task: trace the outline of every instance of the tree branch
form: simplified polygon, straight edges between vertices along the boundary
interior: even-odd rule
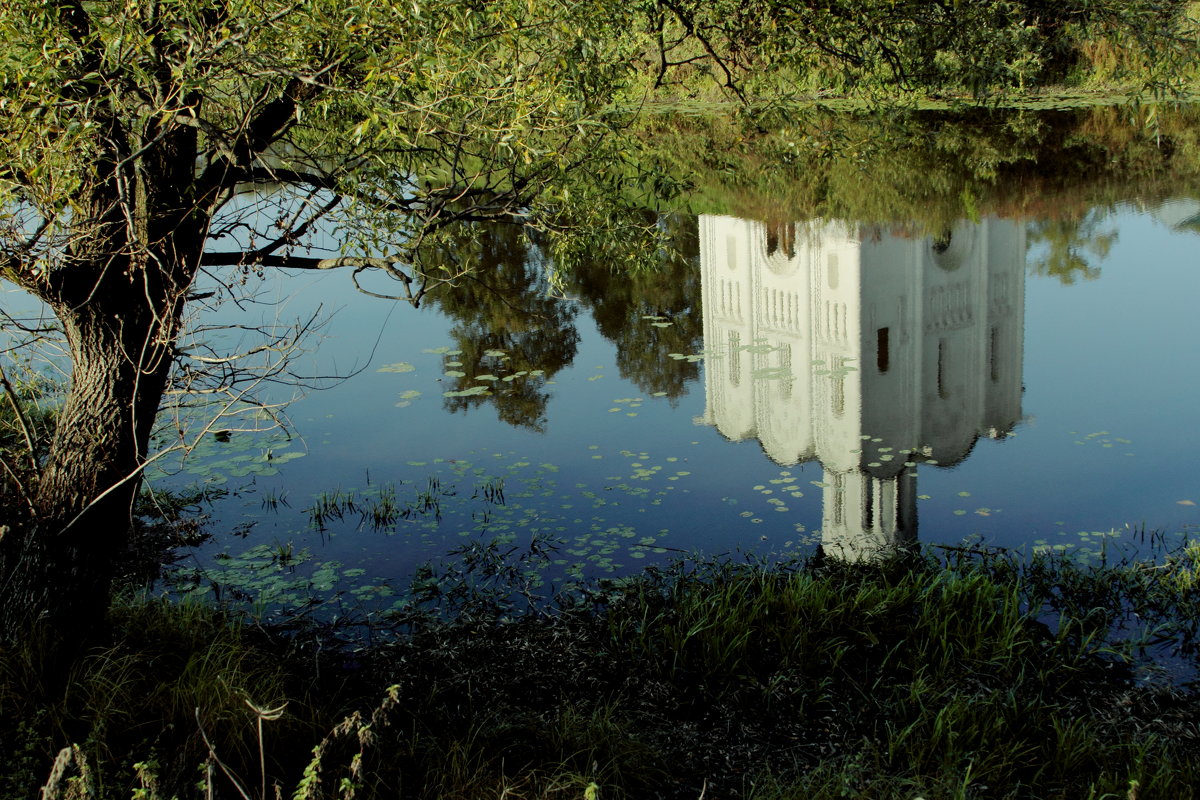
[[[407,263],[407,259],[398,256],[386,257],[355,257],[349,256],[326,258],[305,257],[303,256],[258,254],[258,251],[233,251],[229,252],[207,252],[201,258],[201,266],[238,266],[249,265],[278,268],[291,269],[325,270],[350,267],[358,269],[380,269],[386,272],[392,277],[407,284],[412,282],[412,278],[395,267],[399,263]]]
[[[334,191],[338,191],[337,180],[331,176],[318,173],[290,169],[265,166],[257,166],[240,170],[237,175],[238,183],[279,183],[293,185],[305,185],[313,188]]]
[[[203,187],[203,194],[218,194],[224,190],[229,190],[254,168],[256,161],[274,144],[280,140],[298,119],[298,109],[324,91],[324,86],[316,82],[316,76],[329,71],[334,65],[326,65],[307,77],[296,76],[289,79],[279,96],[263,105],[228,142],[220,147],[221,156],[204,170],[198,184]]]
[[[201,259],[201,266],[236,266],[251,265],[280,268],[322,270],[350,267],[370,267],[385,268],[403,260],[398,257],[354,257],[350,256],[322,258],[288,255],[259,255],[257,251],[205,252]]]
[[[242,252],[238,263],[250,263],[261,264],[266,257],[283,247],[295,244],[305,236],[314,224],[339,205],[343,198],[339,195],[335,195],[331,200],[315,212],[299,226],[294,228],[288,227],[283,234],[268,244],[255,250]]]

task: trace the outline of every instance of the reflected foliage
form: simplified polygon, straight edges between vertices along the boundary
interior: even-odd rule
[[[1110,208],[1133,197],[1150,203],[1178,195],[1182,187],[1200,185],[1200,108],[1126,107],[1041,110],[974,109],[960,112],[849,113],[815,110],[793,112],[757,122],[757,129],[738,121],[696,117],[660,118],[642,128],[660,162],[676,174],[689,176],[693,186],[691,210],[757,219],[837,218],[863,222],[912,223],[934,236],[958,219],[985,216],[1081,219],[1094,207]]]
[[[544,433],[550,393],[545,386],[558,372],[572,363],[580,336],[574,324],[581,305],[566,298],[571,294],[590,310],[602,334],[617,346],[617,363],[622,376],[646,392],[675,400],[685,394],[687,383],[698,379],[697,363],[669,358],[670,353],[694,353],[702,347],[697,229],[694,216],[645,212],[640,227],[653,230],[660,245],[653,258],[641,258],[639,269],[618,268],[607,258],[627,245],[619,242],[600,243],[593,255],[575,254],[569,274],[556,276],[540,240],[513,226],[462,225],[442,239],[442,249],[425,253],[426,269],[461,275],[428,295],[433,306],[457,321],[451,332],[455,347],[444,358],[447,394],[443,406],[453,413],[492,404],[502,422]]]
[[[1101,270],[1094,262],[1104,260],[1118,237],[1116,230],[1100,228],[1105,215],[1089,211],[1082,219],[1048,219],[1031,221],[1028,226],[1028,244],[1039,256],[1029,262],[1029,269],[1033,274],[1056,277],[1064,285],[1074,284],[1078,280],[1093,280],[1099,277]]]
[[[456,353],[445,357],[447,391],[454,393],[443,400],[446,410],[457,413],[490,402],[503,422],[543,433],[549,394],[544,384],[574,359],[580,337],[574,325],[577,309],[552,294],[540,253],[521,228],[503,225],[483,229],[476,226],[461,226],[455,251],[442,251],[442,263],[473,263],[481,266],[452,285],[446,285],[432,295],[433,305],[457,322],[451,331]]]
[[[661,119],[643,128],[658,166],[679,181],[692,181],[692,209],[767,220],[777,247],[790,248],[782,221],[820,217],[849,219],[914,236],[942,236],[958,219],[988,216],[1029,219],[1030,271],[1069,283],[1094,279],[1117,236],[1103,225],[1112,207],[1131,196],[1152,203],[1177,195],[1181,177],[1200,177],[1200,111],[1098,108],[1048,112],[986,110],[925,112],[896,115],[809,113],[778,120],[772,132],[754,131],[732,119]],[[449,411],[463,411],[490,403],[504,422],[537,431],[545,430],[550,379],[573,361],[577,347],[576,314],[587,307],[602,335],[616,346],[620,374],[646,393],[677,400],[699,376],[698,363],[669,355],[697,353],[703,346],[696,218],[685,213],[644,211],[639,216],[626,211],[621,225],[596,225],[570,241],[509,226],[461,225],[443,232],[424,252],[424,270],[457,277],[430,296],[434,305],[454,319],[455,352],[445,358]]]
[[[699,306],[701,294],[700,287],[698,231],[695,218],[689,215],[663,215],[657,222],[664,237],[663,257],[651,267],[633,273],[615,270],[610,264],[596,261],[583,265],[572,273],[572,287],[589,308],[602,335],[616,345],[618,369],[624,378],[633,382],[644,392],[676,400],[685,393],[687,383],[698,379],[698,363],[668,357],[672,353],[692,354],[703,348],[702,317]]]
[[[1194,233],[1200,233],[1200,214],[1197,214],[1186,219],[1176,225],[1175,228],[1181,231],[1186,231]]]

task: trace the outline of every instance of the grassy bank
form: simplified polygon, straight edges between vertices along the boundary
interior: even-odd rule
[[[96,797],[276,796],[457,798],[732,797],[773,798],[1193,797],[1200,780],[1197,698],[1183,686],[1139,678],[1138,648],[1155,639],[1183,654],[1187,666],[1196,629],[1197,551],[1180,550],[1155,562],[1085,563],[1044,555],[1021,561],[999,554],[953,553],[949,564],[922,556],[862,567],[821,560],[773,565],[714,563],[678,565],[562,600],[553,612],[496,605],[496,595],[433,603],[440,613],[407,620],[405,631],[340,646],[319,630],[263,630],[207,607],[140,598],[113,606],[107,636],[69,663],[47,664],[36,642],[0,655],[4,797],[34,797],[59,755],[59,789]]]

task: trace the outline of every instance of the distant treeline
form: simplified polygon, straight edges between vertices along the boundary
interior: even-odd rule
[[[1199,75],[1196,64],[1200,3],[1183,0],[987,0],[972,2],[913,0],[704,0],[649,0],[642,4],[649,22],[645,66],[655,87],[695,97],[715,82],[745,99],[795,96],[928,94],[987,95],[1000,91],[1027,91],[1050,86],[1088,87],[1162,94],[1193,88]]]

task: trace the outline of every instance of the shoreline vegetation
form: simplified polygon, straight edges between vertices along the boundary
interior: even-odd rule
[[[87,422],[88,400],[64,404],[76,429],[124,435],[123,413],[139,407],[140,438],[87,448],[55,435],[56,412],[8,386],[0,450],[15,467],[3,478],[5,591],[25,564],[37,566],[24,594],[48,605],[74,591],[57,623],[80,638],[35,625],[0,646],[0,798],[384,798],[728,798],[1184,798],[1200,792],[1200,697],[1195,690],[1200,613],[1200,546],[1150,536],[1148,556],[1080,562],[1055,553],[933,550],[857,565],[818,557],[773,564],[690,560],[532,605],[502,582],[426,583],[426,612],[346,640],[335,627],[263,625],[230,609],[121,592],[107,605],[111,575],[88,573],[145,542],[96,532],[122,531],[168,376],[181,317],[219,199],[245,182],[280,181],[272,151],[311,153],[314,169],[291,177],[324,190],[388,183],[444,159],[445,188],[429,185],[430,230],[475,217],[453,210],[464,175],[511,199],[494,216],[535,208],[600,223],[585,188],[572,205],[554,181],[578,178],[560,147],[593,130],[607,163],[627,164],[608,127],[658,138],[666,174],[694,173],[709,206],[755,215],[855,214],[885,222],[919,207],[931,229],[954,215],[1027,212],[1073,174],[1091,181],[1063,207],[1075,224],[1043,233],[1061,245],[1066,281],[1082,269],[1067,257],[1087,238],[1086,203],[1116,197],[1108,185],[1130,170],[1153,197],[1167,174],[1200,174],[1194,108],[1171,117],[1158,106],[1200,97],[1200,3],[1144,0],[812,3],[728,0],[637,4],[640,25],[625,29],[580,5],[573,20],[543,19],[536,3],[435,5],[445,26],[426,39],[399,3],[351,26],[344,5],[314,3],[300,28],[284,10],[267,26],[258,10],[179,1],[181,23],[135,3],[14,4],[0,16],[10,55],[0,74],[1,184],[6,206],[39,211],[4,232],[5,276],[66,312],[95,307],[85,324],[143,320],[158,393],[113,397],[107,423]],[[1028,120],[1005,127],[942,126],[940,139],[902,125],[880,142],[878,124],[828,125],[828,112],[963,108],[1076,109],[1095,146]],[[115,274],[156,274],[162,296],[132,309],[128,283],[95,290]],[[940,203],[913,191],[910,179],[956,152]],[[529,77],[477,68],[480,58],[537,51],[540,36],[555,58],[511,61]],[[129,233],[125,246],[99,238],[65,267],[53,260],[85,239],[94,229]],[[1140,115],[1135,135],[1102,123],[1116,101]],[[60,554],[38,534],[73,527],[89,533]],[[212,162],[210,195],[188,197],[201,154]],[[765,176],[790,188],[765,209],[751,183]],[[1070,144],[1063,168],[1046,170],[1038,149]],[[269,238],[290,247],[325,211]],[[430,125],[410,108],[436,109],[449,101],[448,121]],[[1020,193],[1003,196],[997,174],[1021,176]],[[407,215],[390,230],[365,229],[368,244],[405,229]],[[474,118],[482,95],[494,98],[494,117]],[[138,237],[174,213],[153,243]],[[70,290],[47,294],[50,273]],[[397,159],[375,162],[371,142]],[[254,250],[258,270],[275,251]],[[129,223],[112,209],[138,206]],[[726,157],[748,167],[731,178]],[[797,123],[795,108],[819,112]]]
[[[59,752],[45,797],[540,798],[1097,798],[1192,798],[1200,784],[1200,701],[1193,689],[1200,619],[1200,545],[1143,535],[1157,558],[1121,558],[1115,549],[1087,560],[1047,551],[1028,556],[985,549],[949,548],[856,565],[820,557],[770,564],[729,560],[683,561],[627,579],[594,583],[545,605],[531,606],[501,580],[499,563],[425,593],[424,612],[348,640],[319,627],[261,628],[251,618],[197,603],[125,595],[110,610],[108,635],[69,664],[43,662],[38,637],[0,653],[1,742],[9,755],[0,782],[2,797],[30,797],[46,781],[45,756],[58,740],[78,743]]]
[[[894,111],[968,111],[978,109],[1005,111],[1047,111],[1111,108],[1125,106],[1190,105],[1200,101],[1200,83],[1186,86],[1163,96],[1146,96],[1139,85],[1064,86],[1058,85],[1027,89],[1017,93],[978,97],[968,94],[918,94],[910,98],[898,97],[882,103],[852,94],[828,93],[791,97],[784,103],[763,98],[761,107],[751,106],[752,111],[780,108],[837,112]],[[720,116],[746,109],[738,100],[722,96],[697,95],[649,97],[637,105],[638,110],[664,116]]]

